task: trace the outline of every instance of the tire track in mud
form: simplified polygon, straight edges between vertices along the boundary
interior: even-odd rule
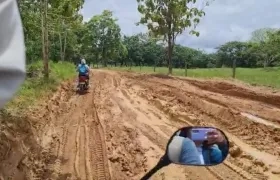
[[[100,180],[109,180],[111,179],[108,162],[105,142],[103,128],[100,122],[97,112],[94,97],[95,89],[99,86],[100,82],[100,81],[95,84],[95,88],[93,91],[92,95],[91,104],[90,102],[92,108],[90,110],[92,111],[91,114],[92,121],[89,121],[90,125],[89,126],[90,137],[89,135],[91,154],[92,158],[94,162],[92,165],[94,168],[94,173],[95,179]]]
[[[85,167],[86,179],[93,179],[93,177],[91,169],[92,169],[91,165],[90,160],[94,160],[93,156],[92,158],[92,153],[89,151],[94,147],[90,146],[89,141],[89,131],[87,125],[84,126],[85,138],[85,144],[84,149],[85,155],[85,159],[84,164],[85,162]]]
[[[80,158],[79,159],[80,153],[80,143],[81,133],[80,120],[79,123],[76,134],[75,145],[76,145],[75,147],[76,151],[74,163],[74,168],[75,176],[77,177],[81,177],[80,174],[79,166],[79,162]]]
[[[85,179],[90,180],[94,179],[99,180],[107,179],[110,180],[110,174],[108,170],[108,164],[105,151],[106,151],[106,147],[104,145],[105,140],[102,139],[103,133],[101,125],[100,127],[98,116],[97,117],[94,101],[94,90],[89,90],[89,93],[81,96],[77,95],[72,96],[69,101],[63,102],[57,102],[58,106],[46,106],[49,110],[50,114],[44,117],[47,120],[43,129],[44,134],[42,133],[43,141],[53,137],[53,138],[46,162],[47,176],[53,179]],[[54,112],[54,108],[60,108],[58,113]],[[54,132],[49,135],[50,128]]]
[[[147,170],[146,166],[145,164],[147,160],[144,155],[145,151],[141,146],[141,142],[139,140],[139,132],[131,124],[124,121],[125,119],[133,121],[134,120],[134,116],[130,114],[123,113],[118,107],[117,103],[115,103],[114,96],[118,93],[122,93],[119,89],[119,84],[121,84],[121,80],[113,77],[106,74],[103,80],[112,83],[102,83],[97,90],[99,95],[97,98],[102,100],[98,101],[98,114],[102,115],[100,117],[104,127],[106,128],[106,140],[108,156],[110,161],[110,166],[112,175],[112,179],[117,180],[129,179],[133,180],[137,180],[141,177],[138,177],[139,173]],[[116,100],[122,100],[121,98]]]
[[[92,150],[91,153],[94,163],[92,164],[94,171],[93,175],[94,179],[102,180],[111,179],[107,174],[108,172],[104,155],[104,150],[102,141],[98,127],[94,125],[93,124],[90,128],[91,135],[89,139],[91,143],[91,145],[90,145]],[[92,135],[95,138],[91,138]]]
[[[56,117],[55,121],[50,123],[54,123],[53,128],[55,128],[58,133],[56,136],[60,138],[56,143],[55,147],[56,147],[54,154],[56,157],[56,159],[52,169],[52,171],[54,171],[53,175],[53,179],[64,179],[70,176],[70,174],[68,173],[64,173],[61,167],[65,162],[66,161],[65,156],[65,154],[67,143],[69,139],[68,137],[69,133],[69,129],[71,128],[71,124],[74,125],[72,120],[71,118],[69,120],[69,117],[74,117],[74,121],[75,123],[76,116],[80,116],[79,115],[76,111],[69,111],[65,114],[61,116],[63,117]],[[77,99],[76,103],[73,104],[73,106],[77,106],[77,105],[79,101]]]

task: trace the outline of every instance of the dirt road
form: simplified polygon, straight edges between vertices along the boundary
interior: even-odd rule
[[[37,117],[38,140],[43,148],[42,152],[41,165],[29,178],[50,179],[92,179],[99,180],[111,179],[115,180],[138,179],[155,164],[164,152],[166,144],[170,136],[180,127],[192,125],[210,125],[224,130],[230,139],[231,145],[230,155],[223,164],[213,167],[188,167],[173,165],[164,168],[152,178],[156,180],[171,179],[188,179],[196,180],[213,179],[226,180],[231,179],[235,180],[252,179],[280,179],[280,97],[276,94],[270,94],[224,82],[183,79],[152,75],[142,75],[100,70],[95,70],[91,77],[92,87],[87,94],[83,95],[74,94],[66,88],[60,90],[49,102],[44,113]]]

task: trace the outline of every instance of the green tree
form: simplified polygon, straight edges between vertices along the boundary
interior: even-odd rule
[[[37,1],[25,0],[23,1],[18,1],[19,8],[20,10],[23,23],[23,27],[25,36],[26,51],[27,57],[27,63],[29,63],[42,59],[44,60],[45,68],[45,76],[48,77],[48,59],[50,58],[53,60],[63,60],[67,58],[70,59],[72,58],[74,54],[78,53],[79,48],[77,35],[77,31],[76,27],[82,26],[82,16],[78,13],[84,2],[83,0],[75,0],[71,1],[67,0],[56,1],[52,0],[45,0]]]
[[[233,42],[229,42],[219,47],[218,52],[222,58],[226,59],[228,61],[226,62],[222,62],[225,63],[228,65],[230,65],[230,63],[233,70],[233,72],[232,77],[235,78],[236,72],[236,64],[241,62],[242,61],[238,61],[243,59],[244,52],[246,49],[246,43],[244,43],[236,41],[231,41]]]
[[[260,28],[262,29],[258,29],[252,32],[250,41],[252,42],[256,42],[258,43],[263,42],[267,40],[268,40],[269,36],[268,38],[268,33],[274,32],[277,30],[274,28]]]
[[[175,44],[176,37],[180,34],[182,34],[185,30],[189,28],[194,27],[199,23],[201,16],[205,15],[204,11],[199,9],[195,7],[190,7],[197,2],[194,0],[160,0],[162,1],[156,0],[137,0],[138,4],[138,10],[143,16],[138,24],[142,24],[146,25],[151,33],[155,36],[162,36],[168,44],[168,58],[169,74],[172,74],[172,56],[173,48]],[[199,36],[199,34],[196,30],[191,30],[190,33]],[[205,4],[208,5],[208,3]]]
[[[278,64],[276,63],[279,62],[280,58],[279,47],[280,49],[280,31],[275,31],[277,32],[272,32],[268,33],[268,38],[266,41],[258,43],[255,43],[252,47],[251,51],[253,51],[255,55],[259,56],[258,63],[263,65],[264,69],[265,68],[274,64]]]

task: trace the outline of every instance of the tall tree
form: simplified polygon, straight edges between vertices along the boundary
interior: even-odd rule
[[[274,32],[278,29],[270,28],[260,28],[262,29],[258,29],[252,32],[250,41],[259,43],[262,42],[267,41],[269,37],[268,38],[268,33]]]
[[[142,24],[147,25],[150,32],[156,36],[163,36],[165,41],[167,41],[168,45],[168,58],[169,74],[172,74],[172,56],[173,48],[175,44],[176,37],[184,32],[188,28],[194,27],[200,22],[200,18],[205,14],[203,10],[193,6],[193,4],[197,4],[196,0],[137,0],[138,4],[138,10],[143,16],[138,24]],[[200,36],[198,32],[194,30],[190,30],[190,34],[195,34],[196,36]],[[207,1],[204,5],[208,5]]]
[[[118,24],[117,23],[117,19],[113,17],[113,15],[112,11],[106,10],[104,10],[101,15],[97,15],[92,18],[87,25],[87,33],[89,33],[89,35],[85,35],[87,39],[86,42],[90,44],[87,46],[93,49],[91,50],[97,54],[101,51],[102,62],[104,67],[105,66],[106,68],[108,60],[111,60],[118,57],[121,45],[121,33],[120,35],[121,30]],[[100,55],[96,55],[97,58]]]
[[[246,49],[246,43],[244,43],[236,41],[231,41],[233,42],[229,42],[219,47],[218,53],[222,56],[222,58],[229,60],[229,64],[231,64],[233,72],[232,75],[233,78],[235,78],[236,72],[236,65],[239,61],[238,60],[242,59],[243,54]]]
[[[49,53],[48,55],[49,51],[48,32],[47,20],[48,6],[48,0],[41,0],[41,12],[42,10],[41,16],[42,22],[41,26],[42,30],[42,51],[43,57],[44,71],[44,75],[47,80],[49,77]]]
[[[280,45],[280,31],[275,31],[277,32],[270,32],[266,35],[268,35],[268,39],[266,41],[258,43],[256,43],[253,45],[251,50],[252,50],[254,54],[256,54],[259,58],[259,64],[262,64],[264,68],[273,64],[274,63],[278,62],[280,59],[280,55],[279,51]]]

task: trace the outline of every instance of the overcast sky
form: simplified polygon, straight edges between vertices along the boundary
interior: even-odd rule
[[[269,0],[265,1],[259,0],[215,0],[210,6],[205,9],[206,15],[202,20],[197,29],[200,33],[200,37],[191,36],[186,33],[177,38],[177,43],[179,43],[190,47],[203,49],[208,52],[211,52],[216,47],[226,42],[234,40],[240,41],[244,41],[250,38],[250,33],[254,30],[260,28],[267,27],[280,28],[280,13],[279,9],[280,5],[280,0]],[[139,21],[140,15],[137,10],[137,0],[86,0],[82,11],[85,20],[89,19],[94,15],[102,13],[103,10],[108,9],[113,11],[115,17],[119,19],[119,24],[124,34],[130,35],[146,31],[145,27],[136,26],[135,23]]]

